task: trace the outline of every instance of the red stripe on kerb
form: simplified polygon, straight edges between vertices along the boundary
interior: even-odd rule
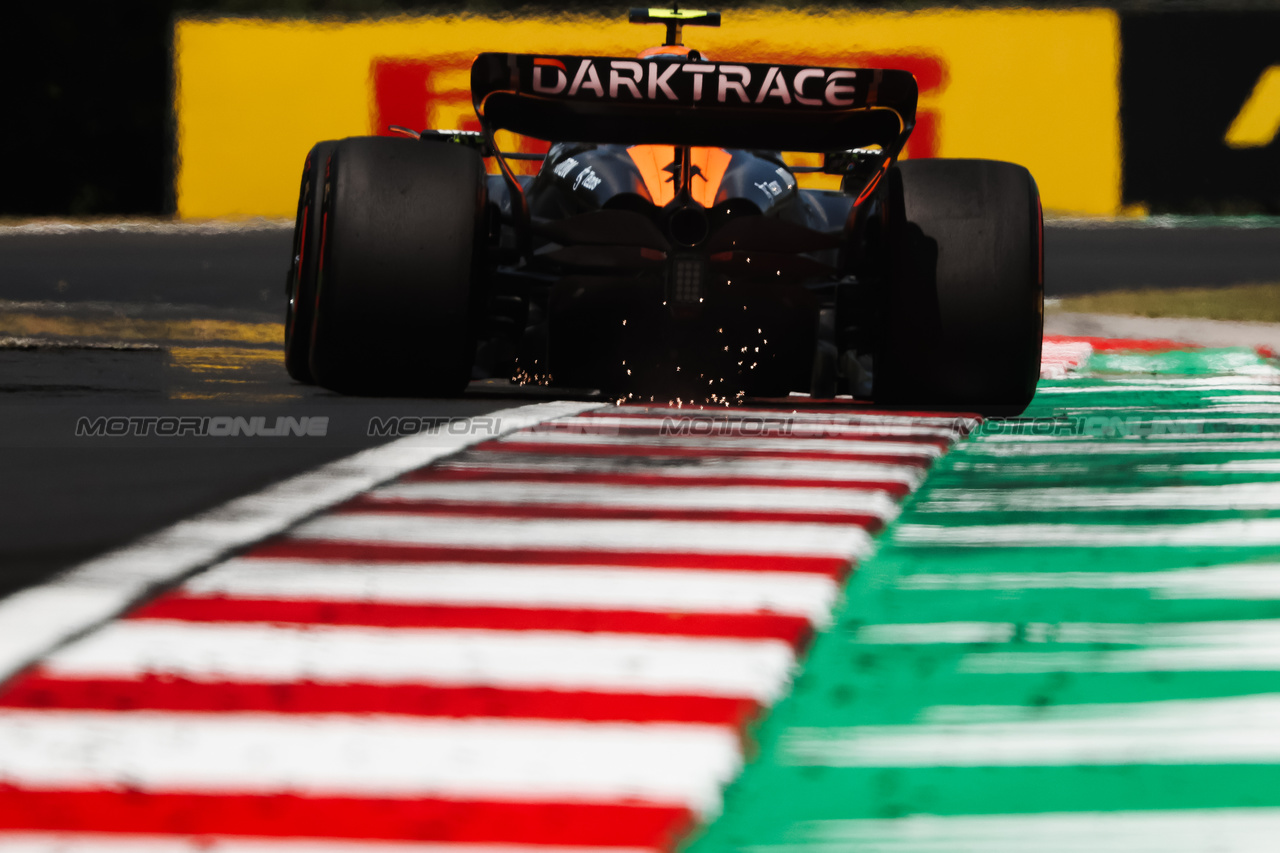
[[[730,475],[689,477],[639,473],[585,472],[561,472],[544,470],[495,467],[451,467],[447,464],[411,471],[400,478],[399,482],[446,481],[503,481],[596,484],[627,486],[666,486],[687,485],[691,487],[736,486],[755,486],[797,488],[844,488],[886,492],[898,499],[911,492],[911,486],[901,482],[804,479],[778,479],[766,477],[734,476]]]
[[[1146,352],[1188,350],[1201,348],[1199,344],[1188,343],[1162,339],[1135,339],[1045,335],[1043,341],[1051,343],[1067,343],[1076,342],[1087,343],[1097,352],[1141,351]]]
[[[705,570],[769,571],[791,571],[817,574],[840,578],[850,569],[851,560],[838,557],[818,557],[789,555],[715,554],[559,549],[491,549],[421,545],[386,544],[336,540],[282,539],[260,545],[244,555],[251,558],[292,559],[386,563],[435,563],[444,562],[580,566],[622,566],[642,568],[683,568]]]
[[[616,520],[676,520],[718,522],[777,522],[837,524],[859,526],[875,532],[881,525],[880,519],[870,514],[849,511],[781,510],[774,511],[756,510],[638,507],[614,507],[588,505],[464,503],[455,501],[361,497],[337,508],[332,512],[348,514],[458,515],[500,518],[545,519],[550,518]]]
[[[491,451],[537,455],[598,456],[628,456],[706,458],[710,457],[733,458],[778,458],[782,459],[862,462],[927,467],[937,456],[923,449],[917,453],[908,451],[898,454],[848,453],[831,451],[799,450],[788,451],[764,449],[702,448],[694,446],[631,445],[621,444],[548,444],[507,440],[484,442],[473,447],[473,451]],[[796,439],[791,446],[798,446],[803,442]]]
[[[288,600],[170,595],[143,606],[129,615],[129,619],[157,619],[199,622],[263,622],[409,628],[475,629],[479,630],[592,632],[751,639],[777,639],[797,647],[807,639],[811,628],[805,617],[765,613],[669,613],[637,611],[402,604],[396,603],[305,600]]]
[[[426,717],[539,719],[602,722],[689,723],[742,727],[759,713],[759,703],[746,698],[467,687],[418,684],[286,682],[282,683],[204,682],[165,677],[130,679],[60,678],[38,670],[14,682],[0,694],[0,707],[34,709],[200,712],[265,712],[287,714],[385,714]]]
[[[591,846],[646,847],[668,850],[693,824],[692,814],[686,808],[642,803],[623,805],[605,804],[459,801],[432,799],[305,797],[293,795],[210,794],[96,790],[84,791],[34,790],[0,784],[0,827],[7,830],[184,834],[188,835],[366,839]]]

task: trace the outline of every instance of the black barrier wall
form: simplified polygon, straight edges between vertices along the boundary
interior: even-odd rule
[[[171,208],[172,150],[170,119],[170,10],[165,2],[133,0],[126,2],[6,3],[0,11],[0,99],[4,109],[0,158],[6,169],[0,188],[0,215],[156,214]]]
[[[1121,14],[1122,57],[1121,83],[1123,148],[1123,196],[1126,204],[1147,204],[1153,213],[1280,213],[1280,138],[1273,137],[1267,145],[1257,138],[1244,147],[1229,146],[1225,137],[1267,68],[1280,65],[1280,10]],[[1251,106],[1280,124],[1280,98],[1261,97]]]

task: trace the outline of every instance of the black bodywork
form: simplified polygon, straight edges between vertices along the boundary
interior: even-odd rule
[[[916,101],[915,78],[901,71],[707,63],[692,55],[628,59],[481,54],[472,68],[472,90],[483,134],[423,133],[424,138],[469,144],[496,158],[502,173],[488,178],[490,252],[484,272],[488,306],[479,331],[476,376],[514,376],[518,381],[602,390],[620,396],[730,400],[798,391],[859,393],[858,352],[868,349],[865,305],[879,272],[877,230],[882,214],[875,189],[912,131]],[[535,177],[517,176],[493,142],[499,128],[543,139],[578,140],[553,144]],[[840,191],[801,190],[783,151],[822,152],[825,172],[842,176]],[[699,149],[721,149],[722,174],[709,176],[699,166]],[[630,151],[639,144],[667,162],[645,171]]]

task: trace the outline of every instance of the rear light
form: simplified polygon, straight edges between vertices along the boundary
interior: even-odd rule
[[[693,255],[677,255],[669,262],[667,279],[666,298],[668,302],[679,304],[696,304],[704,300],[706,293],[707,262],[704,257]]]

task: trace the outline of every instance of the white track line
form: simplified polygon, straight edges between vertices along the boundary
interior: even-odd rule
[[[152,792],[440,797],[513,800],[528,802],[641,800],[686,806],[705,812],[718,806],[721,786],[732,780],[740,765],[738,734],[729,726],[528,721],[325,715],[119,713],[43,710],[0,710],[0,781],[38,789],[89,790],[122,786]]]
[[[451,431],[411,436],[349,456],[178,523],[120,549],[91,560],[42,585],[17,592],[0,602],[0,681],[6,679],[46,651],[78,633],[115,616],[156,589],[231,552],[273,534],[329,506],[348,499],[376,485],[493,436],[488,432],[465,436]],[[514,431],[554,418],[599,407],[595,404],[551,402],[498,411],[483,417],[488,424],[499,423],[501,431]]]
[[[1168,393],[1197,391],[1207,386],[1216,391],[1254,391],[1276,386],[1275,376],[1267,375],[1255,379],[1244,376],[1235,376],[1229,380],[1171,379],[1156,381],[1139,381],[1130,376],[1125,377],[1124,384],[1086,385],[1039,386],[1036,393],[1056,397],[1068,397],[1072,395],[1125,393],[1144,392],[1148,393],[1163,392]]]
[[[1068,622],[1046,623],[1031,622],[1022,624],[1025,636],[1021,645],[1029,654],[1037,653],[1049,644],[1123,645],[1176,647],[1187,651],[1203,647],[1233,648],[1244,646],[1268,651],[1273,657],[1280,653],[1280,619],[1247,620],[1188,622],[1118,623]],[[884,644],[994,643],[1006,643],[1012,641],[1019,626],[1011,622],[937,622],[933,623],[885,623],[862,626],[856,634],[856,642]],[[1110,652],[1099,650],[1089,652],[1104,655]]]
[[[749,698],[772,701],[786,685],[795,659],[789,644],[776,640],[748,640],[538,631],[414,629],[180,622],[166,620],[124,620],[106,625],[92,635],[54,652],[40,663],[43,669],[61,676],[131,678],[149,674],[205,681],[288,682],[292,681],[402,683],[661,693]]]
[[[620,508],[668,509],[848,512],[870,514],[882,519],[892,518],[898,511],[897,501],[884,491],[831,488],[787,488],[716,486],[636,486],[523,482],[431,480],[390,484],[371,491],[368,498],[414,501],[429,500],[492,505],[554,505]],[[1273,488],[1280,490],[1279,482]]]
[[[1222,454],[1280,454],[1280,442],[1258,434],[1224,433],[1217,437],[1196,433],[1177,435],[1131,435],[1110,440],[1099,440],[1098,436],[1082,435],[1074,437],[985,436],[983,441],[966,444],[957,449],[967,456],[1001,457],[1079,455],[1129,455],[1174,454],[1181,455],[1205,453]]]
[[[1147,590],[1156,598],[1179,599],[1266,600],[1280,599],[1280,564],[1261,563],[1178,569],[1169,571],[1128,572],[1089,571],[1085,572],[1011,572],[940,574],[923,573],[903,576],[898,583],[899,588],[915,590],[967,590],[1104,589]]]
[[[895,541],[902,544],[946,546],[1045,547],[1079,547],[1094,548],[1117,547],[1206,546],[1229,547],[1251,546],[1258,547],[1280,546],[1280,519],[1256,519],[1219,521],[1188,524],[1139,525],[1093,524],[1022,524],[951,526],[907,524],[897,527],[893,534]]]
[[[1042,766],[1153,764],[1269,764],[1280,761],[1280,694],[1265,694],[1240,698],[1041,707],[1019,706],[939,706],[931,708],[920,724],[791,729],[783,735],[779,748],[783,764],[841,767]]]
[[[578,846],[562,847],[543,845],[509,845],[433,842],[400,842],[360,839],[346,840],[278,838],[270,837],[165,836],[118,833],[0,831],[0,850],[4,853],[653,853],[652,849]]]
[[[890,819],[831,820],[802,823],[789,830],[791,842],[777,845],[750,845],[739,848],[745,853],[833,853],[856,850],[862,853],[1208,853],[1274,853],[1280,833],[1280,809],[1270,808],[1080,812],[938,816],[923,814]]]
[[[1228,474],[1280,474],[1280,459],[1262,459],[1233,460],[1220,463],[1193,463],[1158,465],[1137,465],[1134,470],[1139,473],[1168,474],[1197,473]]]
[[[1236,621],[1134,624],[1122,623],[1066,623],[1051,625],[1027,625],[1028,632],[1040,636],[1041,642],[1025,646],[1026,651],[975,653],[962,658],[959,667],[962,672],[1003,673],[1091,672],[1253,671],[1280,671],[1280,620],[1240,620]],[[1096,646],[1089,650],[1042,650],[1053,647],[1049,643]],[[1121,649],[1096,648],[1101,645],[1127,645],[1139,648]]]
[[[1191,407],[1178,407],[1154,406],[1149,402],[1136,402],[1132,404],[1110,404],[1104,408],[1108,418],[1126,412],[1133,416],[1149,416],[1156,413],[1160,416],[1188,415],[1203,417],[1212,422],[1220,415],[1280,415],[1280,408],[1276,404],[1280,400],[1279,396],[1267,402],[1217,404]],[[1057,415],[1077,415],[1092,416],[1098,414],[1099,408],[1095,406],[1080,407],[1072,406],[1061,406],[1054,409]]]
[[[1128,375],[1100,381],[1096,384],[1077,383],[1070,385],[1053,385],[1041,387],[1038,392],[1061,393],[1087,393],[1095,391],[1119,391],[1177,389],[1236,390],[1257,390],[1276,386],[1280,371],[1265,365],[1253,375],[1235,369],[1229,376],[1151,376],[1143,377]]]
[[[1221,405],[1266,404],[1275,405],[1280,404],[1280,393],[1273,392],[1269,394],[1244,394],[1217,396],[1209,396],[1202,398],[1201,403],[1213,405]]]
[[[865,625],[857,630],[853,641],[860,644],[975,644],[1006,643],[1013,639],[1017,626],[1010,623],[949,621],[932,623],[892,623]]]
[[[1267,413],[1193,410],[1181,410],[1187,413],[1182,416],[1171,416],[1179,410],[1162,410],[1155,414],[1149,407],[1108,409],[1099,414],[1097,409],[1076,409],[1059,412],[1056,417],[1073,416],[1072,420],[1079,421],[1084,436],[1090,438],[1110,438],[1114,434],[1124,435],[1124,429],[1142,430],[1143,436],[1168,440],[1175,435],[1180,437],[1201,435],[1207,433],[1210,438],[1235,438],[1252,434],[1275,434],[1275,429],[1262,430],[1262,428],[1280,426],[1280,418],[1267,416],[1275,413],[1269,405]],[[1048,440],[1062,437],[1048,434],[1037,434],[1029,430],[1021,434],[1010,428],[1009,433],[987,433],[982,439],[987,441]],[[1221,427],[1240,427],[1245,429],[1227,430]],[[1219,429],[1206,430],[1210,425]]]
[[[796,572],[750,572],[612,568],[614,567],[464,564],[353,564],[265,559],[232,559],[192,578],[182,589],[187,594],[287,600],[364,601],[381,603],[670,611],[685,613],[744,613],[767,612],[803,616],[823,625],[838,593],[839,583],[826,576]]]
[[[331,514],[305,523],[290,531],[289,537],[298,540],[332,540],[382,544],[404,544],[487,549],[558,548],[588,551],[685,552],[692,554],[732,554],[829,556],[847,558],[864,555],[871,550],[871,537],[863,528],[846,525],[779,522],[700,522],[656,520],[502,519],[500,524],[488,516],[418,516],[390,513]]]
[[[1074,510],[1132,510],[1171,509],[1233,511],[1280,509],[1280,482],[1236,483],[1208,486],[1155,486],[1143,489],[1120,489],[1068,486],[1044,488],[992,489],[936,489],[930,492],[928,499],[916,504],[918,511],[930,513],[1049,511]]]

